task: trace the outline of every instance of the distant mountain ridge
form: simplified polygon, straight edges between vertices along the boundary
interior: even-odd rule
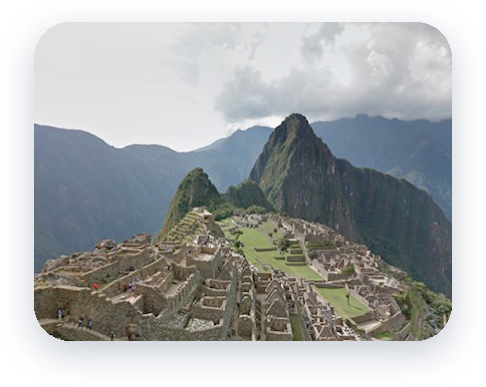
[[[231,185],[236,186],[247,178],[273,129],[266,127],[254,127],[243,131],[239,131],[208,146],[191,152],[180,153],[160,145],[133,145],[120,149],[114,148],[95,136],[83,131],[57,129],[48,126],[34,125],[35,141],[35,270],[39,271],[46,259],[79,251],[87,250],[99,240],[108,237],[120,241],[139,232],[155,233],[160,228],[177,186],[187,173],[197,167],[202,167],[220,193],[225,192]],[[437,165],[436,171],[444,168],[442,179],[446,192],[451,192],[451,158],[444,167],[442,148],[451,149],[451,120],[435,124],[419,121],[420,128],[412,131],[408,139],[389,143],[395,155],[400,153],[396,149],[402,143],[408,144],[404,162],[386,163],[377,160],[387,158],[384,151],[386,142],[390,142],[390,136],[383,134],[388,140],[378,143],[367,123],[376,121],[385,128],[390,125],[413,125],[397,120],[359,116],[354,119],[345,119],[323,124],[313,124],[316,135],[330,138],[325,140],[335,155],[351,160],[357,166],[374,166],[399,177],[403,176],[423,189],[426,184],[432,186],[429,191],[433,196],[434,180],[429,178],[431,166]],[[363,132],[357,141],[352,141],[353,132]],[[432,126],[437,128],[433,135],[427,134]],[[376,144],[377,151],[373,152],[370,142]],[[434,155],[433,162],[429,162],[430,155]],[[404,138],[408,130],[402,130]],[[441,207],[452,205],[450,201]],[[377,156],[370,161],[370,155]],[[392,123],[384,125],[381,121]],[[377,133],[386,131],[381,128]]]
[[[384,257],[387,262],[403,269],[432,288],[451,297],[452,265],[452,226],[438,206],[426,192],[417,188],[410,183],[370,169],[357,168],[344,159],[337,159],[323,142],[315,134],[305,117],[293,113],[279,126],[272,133],[250,174],[250,179],[258,183],[267,198],[277,209],[293,217],[329,225],[352,241],[365,244]]]
[[[398,178],[403,178],[420,188],[425,189],[433,198],[451,221],[452,217],[452,120],[448,119],[437,122],[430,122],[426,120],[404,121],[396,119],[387,119],[379,116],[370,118],[362,113],[354,118],[344,118],[336,121],[318,122],[311,124],[317,136],[322,138],[336,156],[350,161],[354,166],[371,168],[391,175]]]
[[[80,131],[69,131],[36,125],[34,129],[35,147],[34,163],[35,191],[34,199],[35,203],[34,212],[35,236],[34,267],[37,272],[47,259],[74,252],[84,250],[102,238],[110,238],[122,240],[144,230],[156,230],[160,225],[159,219],[165,212],[173,192],[169,183],[157,177],[156,173],[138,158],[127,152],[112,147],[93,135]]]

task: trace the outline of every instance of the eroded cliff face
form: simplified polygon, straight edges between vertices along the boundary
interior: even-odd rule
[[[345,160],[335,158],[327,146],[315,134],[303,115],[293,114],[274,130],[250,174],[250,179],[259,184],[267,198],[278,210],[285,212],[290,216],[328,224],[352,241],[366,244],[391,264],[401,267],[418,280],[425,282],[433,289],[442,292],[451,298],[452,244],[452,226],[440,209],[426,192],[405,181],[368,169],[356,168]]]

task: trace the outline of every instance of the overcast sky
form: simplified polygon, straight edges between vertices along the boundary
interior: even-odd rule
[[[452,107],[451,74],[451,52],[445,37],[435,28],[420,23],[323,23],[237,23],[233,24],[127,23],[65,23],[52,28],[41,37],[35,52],[35,123],[88,131],[117,147],[133,144],[162,144],[179,151],[186,151],[207,145],[239,128],[245,129],[256,124],[275,126],[288,114],[296,112],[306,115],[310,121],[337,119],[363,113],[407,120],[421,118],[432,120],[451,118]]]

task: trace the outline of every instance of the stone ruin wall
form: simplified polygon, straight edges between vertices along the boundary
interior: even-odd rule
[[[160,296],[164,298],[165,306],[166,306],[163,312],[163,317],[167,318],[171,316],[179,310],[182,305],[186,303],[193,294],[196,288],[200,286],[202,282],[202,279],[198,271],[193,272],[187,278],[187,283],[182,286],[178,290],[176,294],[172,296],[168,296],[159,292]]]
[[[226,307],[225,312],[223,318],[223,326],[222,337],[223,339],[227,337],[232,325],[233,321],[233,317],[235,309],[237,288],[238,282],[238,274],[236,266],[233,266],[232,276],[231,281],[230,288],[229,292],[227,296]]]
[[[117,252],[117,257],[116,261],[118,264],[118,270],[121,272],[127,271],[125,272],[136,270],[150,263],[155,259],[154,254],[153,248],[150,246],[143,248],[141,251],[139,246],[131,248],[123,249],[119,252]]]
[[[191,268],[178,267],[178,274],[184,277],[188,275],[187,279],[188,283],[174,296],[168,297],[143,284],[137,285],[134,296],[142,294],[138,301],[142,310],[151,308],[156,305],[161,305],[150,311],[156,313],[143,316],[140,310],[130,303],[125,301],[114,303],[103,294],[92,291],[88,288],[73,287],[67,286],[41,287],[34,289],[34,309],[38,320],[45,319],[57,319],[57,308],[64,308],[68,303],[69,307],[69,317],[75,324],[82,316],[85,325],[89,318],[93,321],[93,330],[108,336],[113,332],[119,337],[125,336],[128,324],[140,324],[143,320],[145,328],[141,334],[143,335],[150,331],[152,327],[163,326],[162,320],[158,320],[153,316],[165,309],[168,313],[176,312],[180,306],[201,282],[201,278],[198,272]],[[149,268],[143,268],[149,272],[156,271],[159,262],[163,267],[164,262],[160,260]],[[128,278],[124,277],[122,283],[140,273],[133,272]],[[171,331],[167,328],[165,332]]]
[[[268,317],[267,321],[266,340],[271,341],[293,341],[293,336],[292,331],[290,325],[290,319],[286,318]]]
[[[199,331],[191,331],[187,329],[169,326],[165,324],[152,321],[148,319],[143,319],[140,324],[143,333],[143,340],[154,341],[211,341],[224,340],[226,333],[223,323],[213,327]]]
[[[90,318],[93,323],[93,329],[107,336],[114,332],[118,337],[125,336],[127,324],[132,323],[136,324],[140,321],[141,314],[134,306],[127,302],[115,303],[112,302],[101,294],[93,292],[86,288],[62,287],[48,287],[34,289],[34,309],[38,320],[45,319],[57,319],[57,308],[63,308],[68,302],[69,306],[69,316],[75,324],[81,316],[84,320],[84,325]]]
[[[141,308],[144,314],[152,313],[156,317],[160,315],[164,310],[168,308],[167,297],[155,289],[146,285],[142,284],[136,286],[136,294],[143,294]]]
[[[159,259],[150,264],[132,272],[112,282],[105,287],[101,289],[102,293],[106,294],[108,297],[112,297],[124,291],[124,285],[129,283],[136,278],[145,278],[149,276],[154,274],[168,264],[166,259]]]
[[[191,317],[201,319],[207,320],[215,322],[222,320],[225,315],[227,304],[225,297],[211,297],[205,296],[200,300],[200,304],[194,306],[191,312]]]
[[[240,314],[238,317],[238,332],[237,332],[239,336],[247,338],[251,338],[256,337],[256,330],[254,313],[253,311],[249,314]]]
[[[207,279],[205,284],[202,287],[202,291],[204,295],[209,296],[216,297],[221,296],[225,296],[229,293],[230,289],[231,281],[227,281],[211,279]],[[211,287],[211,284],[217,284],[213,287]]]
[[[223,265],[223,260],[226,250],[220,247],[215,250],[213,257],[209,261],[199,260],[195,256],[192,260],[189,256],[187,261],[188,265],[195,265],[201,274],[205,278],[216,278]],[[200,249],[203,251],[205,249]]]
[[[42,328],[49,334],[54,337],[58,338],[62,338],[63,341],[101,341],[100,335],[95,333],[95,332],[84,329],[78,329],[70,327],[66,327],[65,325],[59,325],[57,321],[53,322],[50,322],[42,325]],[[103,337],[102,335],[103,339],[107,341],[108,337]]]

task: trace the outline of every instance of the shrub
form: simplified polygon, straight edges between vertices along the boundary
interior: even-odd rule
[[[250,208],[249,206],[245,212],[246,215],[254,214],[258,214],[262,215],[267,213],[267,210],[264,208],[260,206],[256,205],[251,205]]]
[[[341,274],[345,276],[351,276],[355,274],[356,272],[354,266],[348,266],[344,268],[343,268],[340,273]]]
[[[285,237],[280,238],[278,242],[278,246],[280,250],[285,251],[290,247],[290,242],[288,238],[284,236]]]

